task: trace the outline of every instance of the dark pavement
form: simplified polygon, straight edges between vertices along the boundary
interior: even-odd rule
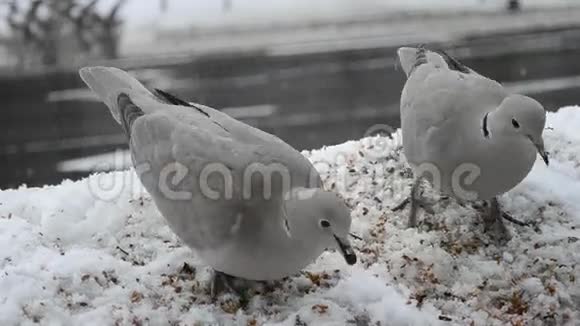
[[[273,113],[246,117],[243,120],[268,132],[275,134],[299,149],[317,148],[363,137],[368,128],[377,123],[385,123],[398,127],[398,100],[404,81],[403,73],[395,67],[395,48],[371,48],[289,56],[280,55],[272,56],[260,51],[201,58],[175,64],[134,67],[134,72],[154,74],[151,86],[163,88],[191,101],[203,103],[216,108],[234,108],[242,114],[256,114],[256,106],[270,108]],[[113,120],[103,104],[74,98],[47,101],[50,96],[63,90],[72,90],[85,88],[75,70],[14,77],[0,77],[0,95],[2,99],[2,117],[0,124],[0,188],[14,187],[24,183],[30,186],[59,183],[63,178],[81,178],[87,173],[60,173],[56,171],[56,164],[63,160],[108,152],[125,145],[121,129]],[[433,46],[444,47],[478,72],[504,83],[511,88],[528,92],[550,110],[580,102],[579,82],[576,77],[580,75],[580,29],[572,28],[480,37],[460,40],[451,44]],[[530,42],[553,42],[539,49],[530,48]],[[164,83],[155,82],[155,77],[165,79]]]

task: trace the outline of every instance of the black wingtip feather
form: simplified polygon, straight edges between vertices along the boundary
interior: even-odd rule
[[[160,98],[164,100],[170,104],[182,106],[190,107],[194,108],[207,117],[210,117],[210,115],[199,107],[192,104],[179,98],[176,96],[165,91],[159,89],[155,89],[155,91]]]
[[[442,56],[451,70],[453,70],[468,74],[472,71],[466,66],[451,56],[446,52],[442,50],[441,50],[439,51]]]
[[[163,99],[169,103],[174,105],[178,105],[191,107],[192,105],[189,103],[168,92],[155,88],[155,92]]]

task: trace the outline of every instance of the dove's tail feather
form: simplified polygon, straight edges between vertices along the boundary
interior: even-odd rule
[[[435,67],[446,67],[451,70],[454,70],[466,73],[471,73],[470,69],[443,51],[439,53],[431,51],[422,46],[417,48],[407,47],[400,47],[397,52],[400,63],[407,77],[409,77],[416,69],[418,67],[425,64],[431,64]]]
[[[81,78],[96,95],[102,101],[106,104],[115,120],[125,128],[129,127],[135,119],[137,117],[155,110],[160,102],[148,89],[133,77],[123,70],[111,67],[85,67],[79,71]]]
[[[142,109],[133,103],[127,94],[121,93],[118,97],[118,105],[120,116],[121,124],[126,134],[129,139],[131,138],[131,128],[135,120],[145,114]]]
[[[407,77],[409,77],[414,70],[419,66],[428,62],[426,54],[427,50],[423,47],[414,48],[410,47],[400,47],[397,52],[401,66]]]

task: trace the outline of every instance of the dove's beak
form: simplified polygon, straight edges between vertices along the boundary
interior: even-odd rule
[[[339,249],[341,253],[345,259],[347,263],[347,264],[352,265],[356,264],[357,260],[357,257],[348,239],[344,238],[334,235],[334,237],[338,244]]]
[[[541,139],[537,141],[530,137],[530,139],[536,148],[539,154],[542,158],[546,165],[547,167],[549,164],[549,160],[548,153],[545,151],[544,144],[543,140],[540,138]]]

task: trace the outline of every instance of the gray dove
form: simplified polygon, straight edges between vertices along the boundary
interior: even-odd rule
[[[497,82],[479,74],[444,52],[437,53],[421,47],[417,48],[403,47],[398,50],[399,60],[407,78],[401,97],[400,106],[404,153],[414,172],[415,178],[410,197],[411,206],[408,223],[410,227],[416,226],[416,209],[427,204],[418,194],[422,178],[429,180],[436,190],[464,201],[489,200],[488,212],[485,216],[485,229],[507,233],[501,217],[515,221],[506,213],[501,211],[497,196],[509,191],[524,179],[530,171],[539,153],[547,166],[549,162],[542,136],[545,124],[545,111],[542,105],[530,97],[509,93]]]
[[[350,211],[338,194],[323,190],[320,177],[310,162],[296,150],[278,138],[234,119],[221,112],[206,106],[187,102],[161,90],[156,90],[154,94],[125,71],[109,67],[85,67],[80,70],[80,77],[109,109],[115,119],[123,128],[127,136],[134,166],[142,183],[171,228],[185,244],[195,251],[204,262],[215,270],[212,287],[231,288],[231,282],[236,278],[251,280],[275,280],[294,274],[313,261],[327,248],[336,248],[350,265],[355,264],[357,259],[348,239],[351,222]]]

